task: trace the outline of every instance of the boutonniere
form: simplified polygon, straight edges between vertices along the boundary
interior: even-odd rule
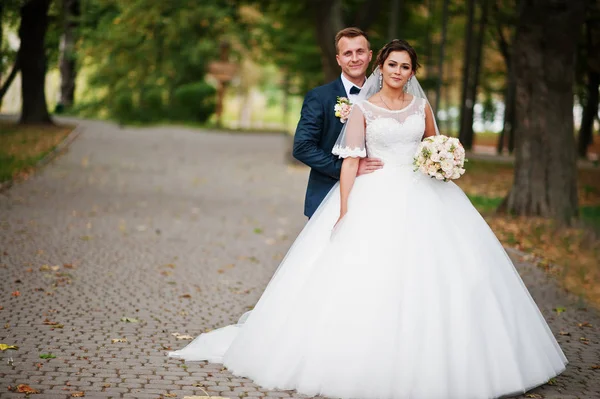
[[[334,106],[335,116],[339,118],[341,123],[345,123],[349,116],[352,107],[352,103],[350,101],[347,97],[339,97],[338,95],[336,105]]]

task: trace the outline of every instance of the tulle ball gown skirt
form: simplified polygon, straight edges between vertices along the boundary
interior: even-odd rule
[[[206,360],[223,363],[233,374],[249,377],[265,388],[294,389],[303,394],[344,398],[379,399],[482,399],[517,394],[544,383],[564,370],[567,360],[499,241],[462,191],[454,183],[438,182],[413,171],[410,166],[389,167],[357,178],[349,200],[349,211],[332,233],[332,228],[339,215],[339,188],[334,187],[292,246],[257,304],[245,322],[203,334],[183,349],[169,355],[190,360]]]

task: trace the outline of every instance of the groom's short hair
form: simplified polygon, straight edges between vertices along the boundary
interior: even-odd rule
[[[341,30],[337,33],[335,37],[335,41],[336,53],[339,51],[338,44],[340,40],[344,37],[352,38],[361,36],[365,37],[366,41],[370,50],[370,44],[367,33],[359,28],[355,27],[349,27]]]

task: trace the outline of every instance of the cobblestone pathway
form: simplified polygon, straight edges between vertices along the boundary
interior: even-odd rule
[[[67,153],[43,169],[37,176],[0,194],[0,343],[19,346],[19,350],[0,351],[0,398],[25,397],[8,389],[24,383],[41,392],[31,398],[69,398],[83,391],[86,398],[158,398],[213,395],[227,397],[303,397],[292,391],[265,391],[245,378],[236,378],[219,365],[200,363],[187,364],[164,356],[168,350],[182,347],[187,341],[176,338],[229,324],[256,302],[275,268],[306,220],[301,213],[307,170],[284,165],[285,140],[281,136],[213,134],[178,128],[121,129],[105,122],[82,122],[83,132]],[[566,372],[550,384],[528,393],[531,398],[600,398],[600,316],[557,288],[543,273],[514,253],[514,261],[571,362]],[[40,359],[43,354],[53,354],[56,358]],[[559,315],[554,308],[565,308]]]

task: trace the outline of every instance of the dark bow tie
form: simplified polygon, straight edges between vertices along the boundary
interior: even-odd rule
[[[352,87],[349,92],[350,95],[359,94],[361,90],[361,89],[355,86],[352,86]]]

